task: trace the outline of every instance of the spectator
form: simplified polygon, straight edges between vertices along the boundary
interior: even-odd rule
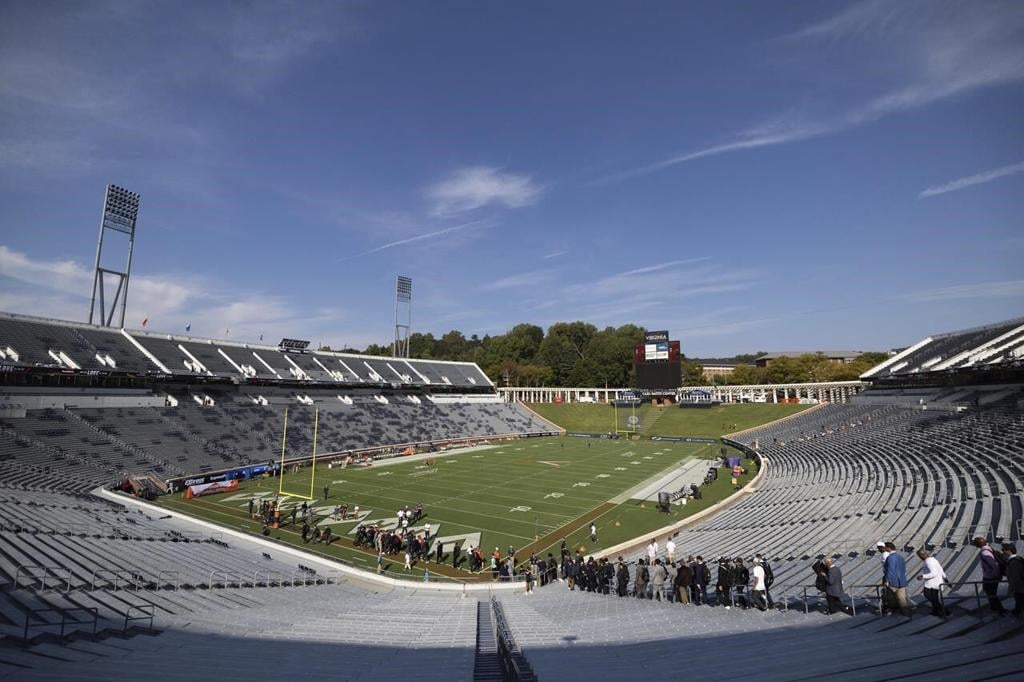
[[[755,555],[755,559],[759,560],[765,574],[765,597],[768,608],[772,608],[774,606],[770,591],[774,581],[774,574],[768,561],[759,553]]]
[[[658,544],[656,539],[652,539],[647,548],[647,561],[648,565],[653,565],[655,559],[658,551]]]
[[[843,599],[845,595],[841,570],[830,557],[825,559],[823,563],[825,568],[827,610],[829,615],[845,611],[843,604]]]
[[[677,572],[677,568],[674,563],[665,562],[666,578],[666,597],[669,602],[673,602],[675,600],[677,592],[676,586]]]
[[[1018,556],[1015,544],[1004,541],[1002,545],[1003,553],[1006,559],[1005,565],[1009,591],[1014,597],[1013,615],[1020,619],[1024,614],[1024,557]]]
[[[676,546],[673,540],[670,537],[666,542],[666,550],[668,559],[668,563],[674,565],[675,563],[675,556]]]
[[[693,582],[693,570],[689,564],[681,561],[678,568],[674,585],[675,590],[679,603],[684,606],[689,604],[690,589]]]
[[[707,603],[707,596],[706,587],[710,580],[710,572],[702,556],[697,556],[695,561],[691,567],[693,574],[692,581],[693,597],[692,601],[697,604],[702,605]]]
[[[661,595],[663,591],[665,582],[667,575],[666,570],[660,559],[656,559],[654,566],[651,572],[652,578],[652,584],[653,598],[657,601],[661,601]]]
[[[989,600],[990,610],[995,614],[1000,616],[1004,614],[1004,609],[1000,599],[997,595],[998,585],[1003,575],[1003,568],[998,558],[984,537],[977,536],[973,540],[973,544],[980,549],[980,557],[982,568],[982,587]]]
[[[727,558],[720,558],[718,567],[716,587],[717,605],[723,605],[730,609],[733,583],[733,570]]]
[[[906,563],[901,554],[896,551],[895,543],[887,542],[885,547],[888,554],[885,559],[884,567],[883,586],[893,608],[898,608],[902,615],[909,617],[910,613],[907,591]]]
[[[625,597],[627,594],[629,579],[629,571],[621,556],[619,556],[617,565],[616,574],[617,593],[619,597]]]
[[[916,579],[924,581],[923,591],[932,608],[931,615],[941,618],[946,618],[946,613],[942,601],[941,588],[947,581],[946,575],[940,563],[925,550],[922,548],[917,550],[916,554],[924,563],[924,570]]]
[[[649,572],[642,558],[638,562],[634,584],[634,594],[636,598],[642,599],[646,598],[647,582],[649,576]]]
[[[755,557],[753,561],[753,567],[751,573],[751,591],[753,604],[758,610],[763,611],[767,610],[767,598],[766,596],[767,588],[765,580],[765,572],[759,557]]]
[[[750,581],[750,574],[744,562],[741,558],[734,559],[733,578],[733,583],[736,591],[737,601],[745,610],[749,605],[745,592],[747,586]]]

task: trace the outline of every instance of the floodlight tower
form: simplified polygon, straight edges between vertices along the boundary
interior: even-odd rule
[[[411,313],[412,279],[406,276],[398,276],[396,283],[395,320],[395,338],[393,346],[393,357],[409,358],[409,341],[411,330]]]
[[[113,326],[115,314],[119,313],[117,325],[123,329],[137,218],[140,198],[138,193],[132,192],[116,185],[107,185],[97,244],[93,287],[90,306],[89,323],[93,323],[98,314],[97,324],[108,327]],[[114,270],[103,267],[102,262],[104,239],[105,233],[110,229],[128,236],[126,263],[123,270]],[[105,286],[108,275],[117,282],[113,297],[110,301],[108,314]]]

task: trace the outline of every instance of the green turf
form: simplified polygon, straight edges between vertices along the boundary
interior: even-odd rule
[[[692,457],[712,457],[718,454],[718,445],[570,438],[514,440],[493,448],[438,457],[432,466],[421,460],[367,468],[327,469],[326,465],[317,466],[316,504],[321,517],[342,501],[371,513],[364,521],[393,522],[398,507],[422,502],[433,533],[444,537],[479,533],[481,546],[489,550],[499,547],[503,555],[510,546],[543,550],[562,536],[562,531],[585,523],[580,518],[640,484]],[[261,493],[270,496],[277,490],[277,479],[244,482],[237,493],[206,496],[189,501],[178,495],[162,497],[161,504],[235,528],[258,532],[259,524],[246,519],[247,499],[241,497]],[[600,546],[609,546],[682,517],[678,509],[671,515],[659,514],[650,503],[642,510],[637,503],[607,506],[608,512],[598,519]],[[345,547],[316,548],[369,568],[375,566],[374,556]],[[286,490],[309,491],[309,469],[285,477]],[[273,532],[273,538],[301,545],[298,535],[287,527]],[[357,523],[330,523],[334,533],[347,534]],[[326,503],[322,499],[325,484],[331,491]],[[423,567],[412,572],[422,577]],[[391,568],[403,572],[399,564]],[[698,508],[688,507],[687,514]]]
[[[331,526],[334,533],[350,538],[357,521],[335,522],[324,519],[337,504],[359,505],[361,512],[372,512],[359,520],[393,525],[398,507],[422,502],[434,536],[459,538],[464,548],[477,542],[488,551],[498,546],[504,556],[510,545],[518,549],[521,560],[529,550],[545,553],[565,538],[574,547],[597,551],[670,524],[720,501],[732,493],[726,476],[704,489],[704,500],[660,514],[653,504],[628,499],[631,489],[672,470],[691,457],[716,457],[721,445],[562,437],[510,441],[490,448],[438,456],[432,465],[418,459],[367,468],[328,469],[325,463],[317,466],[314,503],[318,518]],[[749,404],[690,410],[644,406],[636,410],[648,434],[713,437],[797,413],[803,406]],[[258,533],[261,524],[247,518],[247,498],[253,495],[275,496],[278,479],[243,482],[238,492],[184,500],[180,494],[161,497],[159,504],[233,528]],[[609,405],[533,405],[538,412],[571,431],[607,432],[613,425]],[[369,569],[377,568],[373,551],[334,544],[303,547]],[[453,579],[431,563],[405,572],[401,561],[389,560],[384,567],[398,575],[421,578],[425,568],[437,579]],[[285,477],[285,490],[303,493],[310,490],[309,468]],[[288,525],[270,532],[273,540],[303,546],[296,529]],[[590,543],[587,529],[592,518],[598,527],[598,543]],[[329,499],[323,500],[323,486],[329,487]]]
[[[782,404],[735,404],[709,408],[653,407],[647,404],[637,407],[635,413],[640,421],[640,430],[645,435],[708,437],[719,437],[724,434],[748,428],[794,414],[810,406],[804,405]],[[606,404],[590,404],[570,403],[556,404],[546,403],[542,404],[530,404],[529,407],[548,420],[571,432],[584,432],[603,433],[615,430],[616,409]],[[625,429],[625,419],[634,413],[632,408],[617,408],[619,429]]]

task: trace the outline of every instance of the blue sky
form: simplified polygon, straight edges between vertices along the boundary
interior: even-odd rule
[[[159,329],[247,339],[298,336],[340,347],[391,339],[395,275],[414,278],[414,331],[495,334],[517,323],[585,319],[600,326],[630,322],[671,330],[689,356],[721,356],[757,350],[833,348],[882,349],[912,343],[924,335],[1024,314],[1024,3],[903,0],[899,2],[609,2],[97,3],[4,2],[0,19],[0,310],[84,319],[103,188],[112,181],[143,195],[126,325]]]

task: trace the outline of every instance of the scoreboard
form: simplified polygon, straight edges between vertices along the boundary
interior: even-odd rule
[[[670,340],[668,330],[646,332],[643,343],[636,345],[634,351],[634,366],[636,378],[636,389],[676,389],[681,385],[680,342]]]

